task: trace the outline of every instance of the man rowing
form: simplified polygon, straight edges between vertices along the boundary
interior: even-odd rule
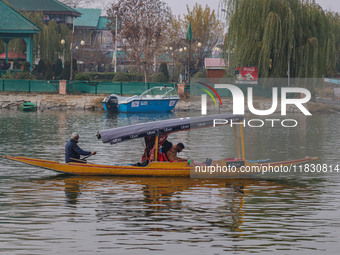
[[[82,160],[80,159],[80,155],[86,156],[91,155],[95,155],[96,153],[96,151],[90,152],[92,151],[85,151],[81,149],[78,145],[79,140],[79,136],[75,131],[73,134],[72,132],[71,138],[67,143],[65,147],[65,161],[66,163],[73,162],[82,162],[86,163],[86,160]]]

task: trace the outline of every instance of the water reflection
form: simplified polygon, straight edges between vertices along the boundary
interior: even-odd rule
[[[69,206],[84,207],[84,199],[90,196],[94,199],[96,222],[107,222],[118,221],[124,228],[142,231],[171,232],[183,231],[192,233],[193,230],[206,236],[210,230],[222,234],[227,238],[256,239],[265,238],[272,241],[277,237],[271,236],[272,230],[269,222],[275,225],[290,229],[293,237],[298,238],[292,232],[301,230],[294,226],[294,218],[299,217],[299,213],[303,211],[303,216],[313,216],[313,207],[319,202],[318,195],[320,191],[313,183],[317,186],[321,180],[308,181],[276,180],[235,179],[231,180],[208,180],[181,178],[114,178],[100,177],[58,176],[54,179],[50,178],[31,181],[38,182],[46,189],[51,185],[51,190],[55,189],[56,184],[60,182],[65,194],[65,201]],[[175,222],[185,215],[189,224],[179,225]],[[287,230],[275,227],[275,234],[285,235]],[[112,234],[111,230],[103,228],[102,231],[107,231]],[[313,237],[304,236],[308,239]],[[289,220],[293,220],[292,225]],[[312,217],[309,221],[313,222]]]
[[[151,121],[164,120],[178,117],[178,114],[172,113],[174,112],[156,113],[109,113],[105,112],[103,115],[103,119],[108,125],[109,126],[113,127],[122,126],[132,125],[134,124],[143,123]]]
[[[320,178],[312,178],[307,175],[275,180],[251,179],[213,180],[170,178],[139,178],[55,176],[51,171],[0,159],[0,252],[18,254],[93,253],[110,254],[146,254],[154,250],[158,254],[186,253],[223,254],[229,251],[235,254],[256,253],[285,254],[337,254],[340,229],[340,175],[324,175]],[[1,153],[5,154],[63,161],[65,143],[73,131],[80,132],[82,148],[97,149],[99,155],[90,160],[95,163],[132,162],[144,148],[137,140],[113,146],[102,143],[94,137],[98,130],[165,118],[182,117],[177,113],[170,115],[121,115],[109,116],[101,112],[51,112],[24,113],[13,111],[2,111],[0,117],[0,139]],[[320,156],[319,163],[339,164],[340,139],[338,135],[339,117],[330,115],[317,115],[312,118],[301,117],[301,126],[289,130],[275,129],[246,129],[246,154],[249,159],[268,158],[275,160],[286,160],[307,155]],[[218,136],[205,130],[201,133],[188,135],[183,132],[172,135],[171,141],[189,143],[190,139],[198,141],[200,146],[195,147],[195,156],[203,158],[218,156],[209,155],[217,142],[224,146],[223,154],[235,151],[232,132]],[[187,150],[182,157],[190,156]]]
[[[40,239],[27,238],[19,243],[27,251],[34,247],[34,254],[44,254],[49,244],[43,241],[58,242],[65,240],[72,241],[64,243],[60,252],[80,251],[77,247],[93,252],[115,248],[119,254],[123,253],[130,254],[131,249],[141,252],[148,250],[167,251],[179,246],[187,254],[196,254],[201,249],[214,253],[221,253],[231,251],[243,253],[277,251],[283,249],[300,252],[314,250],[319,252],[330,249],[336,241],[340,217],[338,213],[340,201],[339,189],[340,183],[338,179],[291,179],[269,180],[239,179],[213,179],[209,180],[182,178],[93,177],[58,175],[39,178],[39,173],[34,177],[24,176],[6,180],[0,180],[0,202],[1,206],[0,225],[6,224],[6,228],[0,228],[0,237],[13,247],[18,244],[17,240],[23,233]],[[87,233],[86,236],[78,236],[74,233]],[[95,243],[89,241],[94,239],[99,241]]]

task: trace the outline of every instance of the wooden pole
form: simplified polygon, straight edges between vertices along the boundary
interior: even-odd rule
[[[9,41],[5,42],[6,46],[6,52],[5,63],[8,64],[8,49],[9,51],[8,46],[9,42],[7,42]]]
[[[74,31],[74,17],[72,17],[72,34],[70,48],[71,52],[70,53],[70,80],[73,80],[73,47],[74,33],[75,29]]]
[[[117,73],[117,38],[118,22],[118,15],[116,12],[115,19],[115,43],[114,58],[114,72]]]
[[[189,41],[189,51],[188,66],[188,80],[190,85],[190,79],[191,81],[190,76],[190,69],[191,55],[191,41]]]
[[[244,140],[243,127],[243,123],[241,123],[240,128],[241,144],[242,148],[241,146],[242,150],[242,159],[245,160],[245,155]]]
[[[236,125],[233,126],[234,130],[235,138],[237,153],[237,157],[240,158],[240,154],[239,143],[238,138]]]
[[[160,136],[156,135],[155,142],[155,155],[154,159],[155,157],[154,161],[158,161],[158,145],[159,137]]]

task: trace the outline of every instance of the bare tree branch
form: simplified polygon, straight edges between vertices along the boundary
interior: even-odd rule
[[[87,8],[93,4],[97,2],[100,2],[100,0],[58,0],[61,2],[69,6],[69,7],[76,8],[86,7]]]
[[[147,81],[148,77],[152,72],[152,68],[154,61],[157,56],[157,52],[161,46],[161,42],[163,39],[163,35],[167,25],[169,24],[170,12],[170,7],[165,3],[159,0],[119,0],[111,5],[107,12],[109,23],[109,27],[114,34],[115,26],[115,17],[118,16],[118,34],[127,41],[129,49],[127,54],[130,60],[136,67],[141,69],[144,73],[145,81]]]

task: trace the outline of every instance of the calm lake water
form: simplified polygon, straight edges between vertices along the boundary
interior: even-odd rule
[[[338,254],[340,247],[340,173],[288,175],[278,179],[216,179],[109,177],[81,177],[61,175],[48,170],[0,159],[0,253],[7,254],[205,254],[245,254],[249,253],[282,254]],[[99,152],[89,160],[95,163],[134,163],[140,160],[143,149],[143,140],[136,140],[112,146],[101,142],[95,136],[98,130],[155,120],[181,117],[185,114],[149,115],[124,115],[108,116],[102,112],[76,111],[61,112],[51,111],[28,113],[1,110],[0,115],[0,155],[23,156],[64,161],[64,145],[73,131],[80,133],[80,148]],[[339,165],[340,139],[339,133],[340,115],[314,115],[308,118],[299,115],[293,116],[300,124],[295,128],[271,127],[267,125],[262,128],[245,128],[246,154],[249,159],[269,158],[274,161],[296,159],[307,155],[320,157],[315,164]],[[222,131],[218,129],[204,129],[187,134],[183,132],[170,135],[172,142],[182,142],[187,145],[182,157],[192,157],[200,161],[210,157],[215,159],[228,153],[231,158],[235,156],[233,130]]]

